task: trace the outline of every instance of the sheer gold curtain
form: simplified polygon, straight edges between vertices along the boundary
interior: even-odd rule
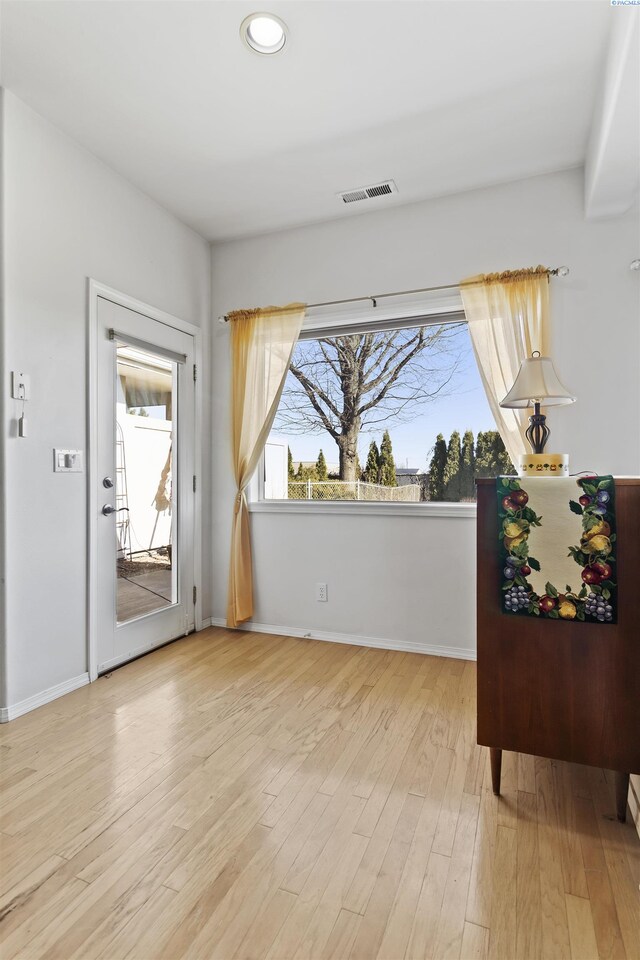
[[[527,425],[526,410],[502,409],[499,404],[514,383],[522,361],[537,349],[544,357],[549,355],[549,270],[541,266],[534,268],[470,277],[460,284],[464,310],[468,321],[471,340],[488,401],[496,423],[512,462],[517,464],[517,456],[527,450],[525,431]]]
[[[262,453],[277,410],[294,348],[298,339],[305,312],[305,305],[295,303],[282,308],[274,307],[233,312],[229,316],[231,331],[232,386],[232,441],[234,470],[237,489],[233,517],[227,615],[228,625],[234,627],[253,615],[252,565],[249,520],[245,491]]]

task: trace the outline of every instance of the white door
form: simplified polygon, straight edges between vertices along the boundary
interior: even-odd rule
[[[97,486],[96,577],[95,608],[98,672],[102,672],[188,632],[194,627],[194,430],[195,400],[193,336],[99,296],[97,303],[97,433],[95,437],[97,474],[92,480]]]

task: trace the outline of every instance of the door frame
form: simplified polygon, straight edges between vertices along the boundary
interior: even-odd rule
[[[194,504],[193,569],[196,598],[194,613],[195,630],[202,629],[201,591],[202,571],[202,531],[201,527],[202,505],[202,378],[203,332],[201,328],[99,282],[87,277],[88,326],[86,368],[87,373],[86,493],[87,497],[87,665],[90,682],[98,678],[97,569],[97,533],[99,492],[98,488],[97,449],[98,407],[98,299],[102,298],[192,336],[194,344],[194,360],[197,372],[195,383],[194,414],[194,468],[197,479]]]

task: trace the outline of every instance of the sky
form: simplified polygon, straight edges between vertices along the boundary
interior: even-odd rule
[[[394,457],[397,467],[413,467],[427,469],[437,434],[442,433],[447,442],[453,430],[459,430],[461,436],[467,428],[472,430],[475,436],[480,431],[495,429],[495,424],[481,382],[466,325],[461,340],[462,349],[461,362],[450,394],[421,407],[416,418],[408,423],[378,425],[373,435],[361,432],[359,444],[359,459],[364,466],[371,440],[375,439],[379,446],[386,425],[391,435]],[[287,436],[286,432],[274,430],[273,435],[288,440],[294,461],[315,461],[321,448],[330,467],[338,462],[338,449],[332,437],[325,433],[319,434]]]

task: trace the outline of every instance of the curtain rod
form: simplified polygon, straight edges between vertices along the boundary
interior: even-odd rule
[[[353,298],[307,304],[305,309],[317,308],[338,305],[367,301],[371,301],[375,309],[379,299],[445,290],[456,289],[460,288],[460,283],[443,285],[407,290],[393,292]],[[568,267],[561,266],[547,271],[548,275],[566,277],[570,271]],[[228,315],[218,317],[219,323],[228,322]]]

